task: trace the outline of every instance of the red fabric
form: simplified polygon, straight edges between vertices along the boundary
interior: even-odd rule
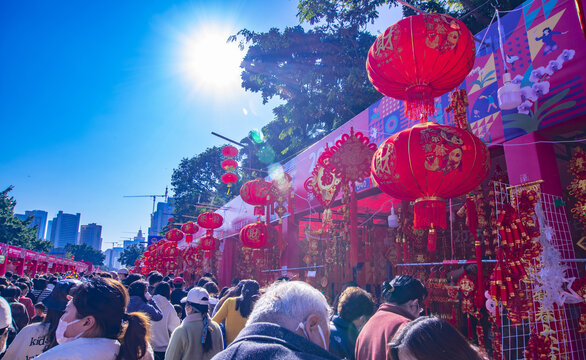
[[[24,305],[29,316],[29,318],[31,318],[35,316],[35,312],[33,303],[31,299],[27,297],[21,297],[19,300],[20,303]]]
[[[475,189],[487,176],[490,168],[490,159],[488,149],[482,141],[470,132],[463,129],[432,123],[418,124],[412,128],[404,130],[390,137],[382,143],[375,153],[371,164],[372,178],[381,190],[392,197],[402,200],[424,202],[431,200],[441,200],[459,196]],[[434,228],[446,228],[445,212],[439,224],[434,224]],[[415,224],[420,224],[422,220],[416,211]]]
[[[406,101],[405,112],[408,118],[424,121],[434,113],[434,98],[450,91],[462,82],[473,67],[475,58],[475,47],[472,35],[462,22],[444,14],[433,13],[410,16],[395,23],[376,39],[369,51],[366,65],[369,79],[377,90],[387,96]]]
[[[367,360],[390,359],[389,349],[388,345],[391,341],[393,337],[402,325],[414,319],[414,317],[399,307],[385,303],[380,306],[378,310],[369,320],[362,329],[357,339],[355,350],[355,359]]]

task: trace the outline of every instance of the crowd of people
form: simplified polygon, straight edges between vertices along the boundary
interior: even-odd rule
[[[381,303],[365,290],[352,283],[346,284],[332,306],[321,292],[305,282],[282,278],[263,288],[254,280],[233,279],[231,286],[220,288],[213,274],[206,274],[196,281],[189,279],[189,285],[181,274],[161,274],[153,271],[146,276],[130,273],[125,268],[115,272],[79,274],[79,279],[62,279],[59,274],[30,277],[6,273],[0,280],[0,359],[15,360],[98,359],[102,360],[265,359],[349,359],[438,360],[485,359],[458,331],[445,321],[435,317],[421,316],[423,305],[428,293],[421,281],[410,276],[400,275],[382,285]]]

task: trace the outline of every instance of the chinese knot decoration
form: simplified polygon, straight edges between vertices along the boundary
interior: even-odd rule
[[[414,210],[414,225],[415,229],[432,228],[446,228],[447,220],[447,213],[445,199],[462,195],[475,189],[487,177],[490,167],[490,157],[486,145],[469,131],[449,126],[432,123],[425,123],[416,125],[391,136],[380,145],[372,160],[372,177],[380,189],[387,194],[400,200],[415,201]]]
[[[259,217],[265,215],[265,208],[269,203],[271,199],[270,198],[271,189],[273,185],[272,183],[259,178],[255,180],[249,181],[242,185],[240,189],[240,195],[243,201],[249,204],[254,206],[254,215]]]
[[[199,228],[194,222],[190,221],[188,221],[188,222],[182,225],[181,229],[186,235],[185,234],[186,242],[190,244],[193,240],[193,234],[197,232]]]
[[[410,16],[395,23],[376,39],[369,51],[366,65],[369,79],[376,89],[384,95],[405,101],[405,113],[406,117],[424,122],[434,113],[434,98],[446,93],[459,85],[465,78],[472,68],[475,60],[475,47],[472,34],[461,21],[444,14],[433,13]]]
[[[238,167],[238,163],[232,159],[238,155],[238,149],[233,146],[227,145],[222,148],[222,153],[227,159],[223,160],[221,164],[222,168],[227,172],[221,176],[221,181],[227,185],[229,195],[231,186],[239,180],[238,175],[234,172]]]

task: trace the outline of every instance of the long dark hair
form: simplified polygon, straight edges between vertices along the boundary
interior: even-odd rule
[[[128,292],[130,296],[137,296],[143,300],[141,301],[147,302],[147,299],[145,298],[145,294],[148,288],[148,283],[145,281],[139,280],[130,284],[128,288]]]
[[[398,353],[399,347],[407,349],[414,358],[421,359],[448,360],[482,360],[483,358],[467,341],[455,328],[446,321],[438,318],[424,316],[416,319],[403,326],[394,337],[389,345],[391,358],[394,360],[399,360]]]
[[[205,318],[204,325],[208,325],[201,331],[206,331],[206,338],[202,348],[204,353],[206,353],[211,350],[213,346],[212,331],[210,327],[211,320],[208,314],[208,305],[197,304],[193,303],[189,303],[189,304],[195,312],[201,313],[204,320]]]
[[[389,282],[384,282],[382,286],[382,296],[386,302],[401,305],[409,301],[418,299],[421,305],[429,293],[421,281],[409,275],[399,275]]]
[[[229,298],[234,297],[238,297],[241,295],[242,289],[242,282],[241,280],[238,284],[228,289],[225,293],[220,299],[218,303],[217,305],[216,303],[216,309],[220,309],[224,302]]]
[[[240,311],[240,313],[243,318],[247,318],[250,314],[253,306],[256,301],[259,297],[260,287],[257,281],[253,280],[243,280],[242,293],[237,299],[235,309]]]
[[[42,323],[46,325],[43,326],[48,327],[46,338],[46,344],[42,352],[44,352],[58,345],[55,334],[59,321],[61,317],[64,313],[64,311],[60,311],[48,308],[47,313]]]
[[[121,344],[116,360],[136,360],[141,358],[147,353],[147,340],[149,336],[149,321],[147,316],[142,312],[125,313],[129,300],[129,294],[123,285],[117,280],[97,277],[91,281],[84,283],[73,290],[73,303],[80,318],[91,316],[95,318],[98,336],[106,338],[119,340]],[[123,325],[124,320],[127,324]]]

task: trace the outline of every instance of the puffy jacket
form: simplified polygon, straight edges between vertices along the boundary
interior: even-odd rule
[[[151,300],[145,303],[144,300],[138,296],[130,296],[130,300],[127,309],[127,313],[136,312],[143,312],[149,317],[151,321],[157,321],[162,320],[163,316],[160,310],[155,303]]]

